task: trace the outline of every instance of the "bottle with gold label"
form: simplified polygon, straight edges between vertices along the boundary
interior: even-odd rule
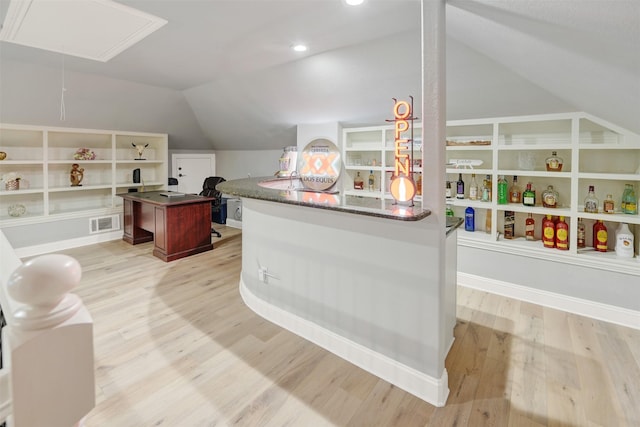
[[[551,248],[555,248],[555,224],[553,220],[551,215],[546,215],[546,216],[543,222],[543,232],[542,238],[544,247]]]
[[[368,180],[368,190],[370,191],[374,191],[375,185],[375,176],[372,170],[370,170],[370,172]]]
[[[509,189],[509,202],[512,203],[521,203],[522,201],[522,194],[521,189],[518,185],[517,178],[517,176],[514,176],[512,185]]]
[[[557,152],[558,151],[552,151],[552,155],[546,159],[546,167],[547,171],[552,171],[559,172],[561,171],[563,166],[563,162],[562,158],[558,157]]]
[[[557,249],[564,250],[568,250],[568,225],[565,221],[565,217],[561,215],[559,220],[556,224],[555,241],[555,245]]]
[[[607,228],[602,220],[598,220],[594,225],[593,230],[593,238],[594,248],[596,251],[605,252],[607,251],[608,241],[608,237]]]

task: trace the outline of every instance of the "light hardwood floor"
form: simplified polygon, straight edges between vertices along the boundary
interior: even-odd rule
[[[445,408],[436,408],[256,315],[243,304],[238,291],[242,239],[238,230],[216,226],[223,234],[222,239],[213,238],[215,250],[166,264],[151,255],[152,243],[133,246],[117,241],[62,251],[78,259],[83,267],[82,281],[76,292],[84,300],[94,319],[97,406],[86,419],[86,427],[201,426],[608,426],[640,426],[640,331],[465,288],[459,287],[456,339],[447,360],[451,395]]]

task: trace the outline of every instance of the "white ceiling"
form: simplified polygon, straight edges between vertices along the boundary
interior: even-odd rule
[[[293,141],[296,124],[339,121],[347,125],[382,124],[390,114],[391,98],[414,95],[420,103],[420,0],[368,0],[363,7],[348,7],[340,0],[128,0],[119,2],[169,21],[165,26],[105,64],[66,56],[66,70],[157,86],[182,92],[206,137],[216,149],[279,148]],[[449,0],[447,8],[447,115],[453,119],[585,110],[640,134],[640,0]],[[61,54],[2,42],[0,46],[0,59],[59,68]],[[301,41],[309,44],[309,50],[302,54],[291,51],[290,44]],[[9,0],[0,0],[0,13],[4,13]]]

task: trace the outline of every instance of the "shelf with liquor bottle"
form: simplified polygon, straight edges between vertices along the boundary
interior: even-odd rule
[[[631,184],[635,190],[636,198],[640,193],[640,136],[606,121],[582,112],[447,121],[445,172],[451,198],[446,201],[457,216],[463,217],[467,206],[475,210],[476,223],[475,232],[459,231],[458,236],[463,244],[491,250],[509,252],[515,243],[524,256],[528,247],[533,255],[552,259],[559,256],[587,266],[591,261],[581,261],[583,251],[577,251],[577,236],[578,218],[583,218],[588,227],[599,219],[612,226],[627,222],[635,236],[636,255],[638,250],[640,216],[621,213],[622,196],[626,185]],[[546,214],[556,218],[564,216],[568,227],[569,249],[558,255],[544,251],[539,240],[527,241],[524,232],[525,223],[530,213],[538,229]],[[358,148],[375,149],[377,141],[384,139],[381,156],[384,174],[391,176],[393,156],[393,126],[345,130],[345,154]],[[599,210],[594,213],[584,213],[584,200],[591,184],[595,187]],[[503,222],[505,212],[514,212],[515,222],[514,238],[505,244]],[[506,204],[498,200],[499,179],[502,175],[506,181],[508,191]],[[535,202],[524,204],[522,197],[528,183],[535,192]],[[623,260],[610,265],[623,264],[640,276],[640,262]],[[614,202],[614,213],[604,213],[603,202],[610,193]],[[551,185],[556,205],[545,203],[543,195]],[[461,179],[464,184],[464,192],[461,198],[456,198],[457,182]],[[484,230],[487,216],[494,225],[488,234]],[[510,192],[515,178],[516,198],[512,199]],[[479,193],[471,191],[474,174]],[[489,182],[486,192],[482,191],[484,181]],[[362,174],[368,173],[369,168],[363,165]],[[489,195],[483,202],[482,193]],[[416,131],[416,142],[421,135]],[[606,262],[599,267],[607,269]],[[383,188],[384,197],[389,196]],[[380,196],[375,192],[372,197]],[[351,133],[363,133],[357,136]]]
[[[121,212],[121,199],[115,195],[137,185],[132,178],[132,170],[139,167],[148,189],[165,189],[167,184],[168,135],[161,134],[23,125],[0,124],[0,151],[6,152],[6,158],[0,162],[0,175],[17,174],[21,177],[19,190],[6,191],[3,183],[0,193],[0,226],[18,226],[65,219],[112,214]],[[24,213],[19,216],[10,215],[9,208],[14,205],[24,205]],[[140,155],[132,145],[143,144],[145,160],[136,160]]]

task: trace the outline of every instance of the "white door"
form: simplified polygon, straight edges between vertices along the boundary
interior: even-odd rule
[[[208,177],[215,176],[215,154],[172,154],[172,176],[178,179],[178,184],[177,191],[190,194],[197,194],[201,192],[204,180]]]

